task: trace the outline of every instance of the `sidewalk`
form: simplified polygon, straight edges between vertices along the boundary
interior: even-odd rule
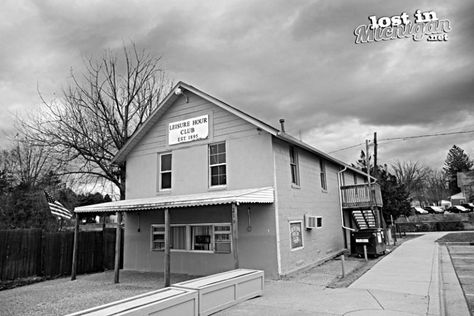
[[[452,315],[463,316],[466,309],[461,308],[463,297],[457,297],[462,291],[450,291],[446,294],[440,286],[440,280],[455,287],[457,280],[446,264],[451,259],[445,257],[448,253],[437,249],[444,249],[434,242],[446,232],[428,233],[422,236],[405,242],[392,253],[386,256],[348,288],[336,289],[330,289],[297,280],[266,281],[265,295],[262,297],[247,301],[221,312],[215,315],[348,315],[352,316],[391,315],[425,315],[429,316],[440,315]],[[454,298],[460,307],[452,306],[452,298]],[[443,272],[442,266],[446,266]]]

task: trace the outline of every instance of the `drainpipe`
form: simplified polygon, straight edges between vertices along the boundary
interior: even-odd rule
[[[341,227],[346,230],[353,231],[355,231],[356,230],[345,226],[344,225],[344,217],[342,204],[342,200],[341,183],[341,178],[340,178],[343,172],[344,172],[347,170],[347,166],[345,166],[344,169],[338,172],[338,177],[337,177],[339,189],[339,200],[340,204],[341,222]],[[345,239],[345,234],[344,237]]]

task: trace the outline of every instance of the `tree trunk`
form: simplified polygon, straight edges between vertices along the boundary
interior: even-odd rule
[[[120,200],[125,200],[126,196],[126,164],[125,162],[120,165],[120,170],[119,179],[120,183],[119,187],[120,193]]]

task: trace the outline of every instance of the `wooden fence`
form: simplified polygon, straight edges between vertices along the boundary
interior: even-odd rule
[[[73,232],[44,232],[39,229],[23,229],[21,230],[0,230],[0,280],[5,281],[34,276],[42,276],[48,278],[71,275],[73,244]],[[115,246],[115,236],[116,232],[114,228],[107,228],[102,231],[91,231],[79,232],[77,264],[77,274],[98,272],[114,268]],[[122,244],[122,255],[123,253],[123,242]],[[122,268],[122,259],[120,265]]]

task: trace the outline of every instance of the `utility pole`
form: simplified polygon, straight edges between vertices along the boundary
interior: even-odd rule
[[[377,155],[377,132],[374,132],[374,138],[373,143],[374,141],[374,176],[377,177],[378,175]]]
[[[365,157],[366,161],[366,168],[367,176],[369,187],[370,190],[370,162],[369,145],[369,140],[366,140],[366,153]]]

